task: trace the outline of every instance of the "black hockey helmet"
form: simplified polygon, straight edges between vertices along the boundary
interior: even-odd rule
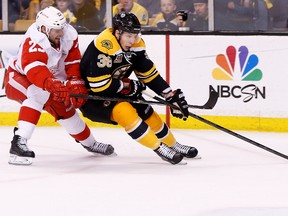
[[[141,30],[141,25],[138,19],[133,13],[127,12],[120,12],[113,17],[112,22],[112,26],[115,33],[115,30],[118,30],[126,32],[138,34]]]

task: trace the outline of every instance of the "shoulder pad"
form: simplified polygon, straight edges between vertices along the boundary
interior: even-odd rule
[[[72,40],[73,41],[77,39],[78,35],[78,34],[75,28],[74,28],[69,24],[67,24],[64,29],[64,38],[68,40]]]
[[[121,48],[117,40],[113,34],[112,33],[112,28],[109,28],[105,30],[100,34],[98,36],[94,41],[94,44],[97,49],[103,53],[110,55],[114,55],[118,52],[121,52]]]
[[[33,23],[28,29],[25,34],[25,36],[24,41],[25,39],[30,37],[32,41],[33,41],[37,44],[38,44],[44,49],[50,47],[51,47],[51,45],[46,35],[38,31],[35,23]]]
[[[142,38],[139,42],[139,43],[133,45],[131,49],[131,51],[140,52],[146,49],[146,47],[145,43],[143,39]]]

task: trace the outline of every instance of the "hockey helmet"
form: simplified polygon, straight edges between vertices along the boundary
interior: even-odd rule
[[[119,12],[121,13],[117,14],[113,17],[112,23],[113,31],[118,30],[131,33],[139,34],[141,30],[141,25],[137,17],[133,13],[127,12]]]
[[[36,18],[36,24],[38,31],[41,31],[41,27],[44,26],[46,27],[46,34],[48,35],[51,29],[63,29],[66,25],[66,19],[62,13],[57,9],[55,7],[49,6],[44,9],[38,12]]]

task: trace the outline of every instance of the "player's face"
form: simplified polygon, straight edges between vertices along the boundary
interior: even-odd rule
[[[120,35],[119,31],[117,31],[116,34],[117,39],[119,42],[121,46],[124,51],[129,51],[133,44],[134,44],[139,42],[139,36],[140,38],[139,34],[132,33],[126,32],[124,32]]]
[[[49,33],[49,39],[52,44],[54,44],[55,47],[58,47],[60,45],[60,41],[61,37],[65,34],[64,33],[62,29],[51,29]]]

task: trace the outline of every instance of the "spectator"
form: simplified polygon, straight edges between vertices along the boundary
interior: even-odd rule
[[[137,4],[138,3],[144,7],[148,12],[149,19],[150,18],[154,18],[161,12],[160,5],[160,0],[137,0]]]
[[[37,13],[41,10],[47,7],[47,6],[51,6],[54,5],[54,1],[52,0],[32,0],[29,6],[29,19],[35,20]]]
[[[15,0],[9,0],[8,5],[8,30],[10,31],[14,31],[14,24],[17,19],[27,18],[25,17],[27,16],[23,17],[21,13],[21,12],[29,8],[29,4],[31,0],[21,0],[23,1]],[[0,0],[0,17],[2,20],[2,0]]]
[[[228,7],[231,17],[232,21],[234,21],[234,24],[236,28],[236,30],[252,31],[267,30],[268,28],[268,22],[269,20],[268,15],[268,11],[266,3],[262,0],[236,0],[228,2]]]
[[[273,6],[272,1],[274,0],[264,0],[264,1],[266,4],[267,9],[268,13],[268,29],[271,30],[272,28],[272,22],[273,22],[271,14],[271,10]]]
[[[143,6],[135,2],[133,1],[135,0],[118,0],[118,4],[114,5],[112,11],[113,11],[113,15],[115,15],[123,11],[128,12],[130,12],[136,15],[139,20],[141,25],[148,25],[148,18],[149,20],[148,12]]]
[[[228,6],[227,8],[228,2],[231,0],[215,0],[214,3],[214,27],[216,31],[224,31],[235,30],[235,26],[234,26],[232,21],[230,18],[228,11]]]
[[[104,23],[106,19],[105,15],[106,17],[106,0],[96,0],[95,2],[95,6],[98,11],[99,11],[100,15],[100,20],[104,21]]]
[[[174,1],[176,2],[177,9],[180,10],[187,10],[192,9],[193,11],[193,0],[178,0]]]
[[[230,0],[227,5],[228,11],[230,18],[234,24],[235,28],[235,30],[242,31],[251,31],[255,30],[255,25],[254,21],[257,19],[258,13],[258,1],[256,0]]]
[[[268,15],[267,8],[265,4],[264,0],[220,0],[215,2],[214,6],[215,10],[215,30],[222,30],[243,31],[247,31],[264,30],[268,28]]]
[[[257,0],[257,9],[255,10],[256,14],[254,16],[254,30],[259,31],[267,31],[269,28],[269,19],[270,19],[268,10],[268,6],[265,1],[266,0]]]
[[[272,30],[280,31],[287,30],[288,9],[288,1],[286,0],[273,0],[275,1],[271,1],[273,5],[273,6],[270,10],[270,15],[272,19]]]
[[[55,0],[41,0],[40,3],[40,10],[42,10],[49,6],[53,6],[55,2],[53,1]]]
[[[153,21],[151,25],[157,27],[158,30],[165,31],[178,31],[178,28],[180,24],[178,19],[176,15],[176,8],[175,0],[162,0],[160,1],[161,11],[156,17]]]
[[[38,0],[32,0],[29,5],[29,12],[28,19],[33,20],[35,20],[36,16],[40,9],[40,1]]]
[[[19,19],[28,19],[29,10],[29,6],[31,2],[31,0],[18,0],[18,1],[20,4],[20,15]],[[10,1],[9,0],[8,5],[13,2],[14,1]],[[0,1],[1,3],[2,1],[0,0]]]
[[[96,8],[95,5],[91,4],[88,0],[72,0],[71,9],[71,10],[76,17],[77,19],[77,23],[76,21],[75,28],[79,31],[87,31],[92,30],[99,31],[104,27],[104,23],[103,22],[100,18],[99,12]]]
[[[77,20],[77,19],[74,15],[69,9],[70,3],[71,5],[71,0],[56,0],[56,8],[60,10],[62,12],[68,23],[74,26]]]
[[[192,13],[190,10],[187,21],[185,26],[189,27],[191,31],[208,31],[208,0],[194,0],[193,3],[194,10],[192,10],[196,12]]]

